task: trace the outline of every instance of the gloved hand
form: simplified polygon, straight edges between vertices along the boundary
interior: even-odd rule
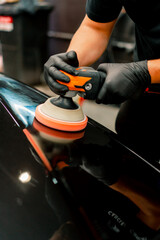
[[[147,65],[147,61],[139,61],[141,62],[123,63],[108,63],[100,64],[97,70],[100,71],[104,72],[108,75],[107,76],[101,88],[97,97],[96,102],[99,103],[112,104],[121,103],[128,99],[135,98],[136,98],[149,86],[151,82],[151,78],[148,69]]]
[[[58,70],[62,70],[73,75],[76,75],[76,71],[75,67],[78,67],[79,64],[76,52],[72,51],[64,53],[54,55],[50,57],[48,61],[45,63],[44,68],[44,77],[46,82],[52,91],[57,94],[64,94],[68,91],[68,87],[57,82],[56,80],[59,80],[63,82],[68,82],[70,81],[69,77],[65,75],[61,72]]]

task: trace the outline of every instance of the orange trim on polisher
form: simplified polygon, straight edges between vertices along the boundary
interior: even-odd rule
[[[69,122],[60,120],[50,117],[42,112],[40,108],[41,106],[42,105],[38,105],[35,112],[35,116],[38,121],[48,127],[64,131],[74,132],[83,130],[86,126],[88,121],[88,118],[85,116],[84,120],[83,120],[79,122]]]
[[[70,78],[70,82],[68,83],[63,82],[63,84],[61,81],[57,80],[57,82],[66,86],[70,89],[68,90],[75,91],[79,91],[84,92],[86,91],[82,88],[87,81],[91,80],[91,77],[78,76],[74,76],[61,70],[60,71]]]

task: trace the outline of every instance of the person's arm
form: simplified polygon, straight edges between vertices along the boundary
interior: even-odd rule
[[[153,84],[160,83],[160,59],[157,59],[153,60],[148,60],[148,68],[151,78],[151,83]]]
[[[79,62],[79,66],[87,66],[93,64],[102,55],[106,48],[111,34],[116,21],[116,20],[106,23],[99,23],[95,22],[88,18],[88,16],[86,15],[79,28],[74,35],[69,46],[68,51],[74,50],[77,54]]]
[[[70,81],[69,77],[61,72],[60,69],[72,75],[78,74],[76,70],[77,66],[89,66],[99,58],[102,54],[106,48],[113,28],[116,20],[108,23],[98,23],[91,20],[86,16],[85,17],[79,28],[73,37],[67,52],[54,55],[51,56],[44,66],[44,76],[46,81],[48,85],[52,91],[58,94],[64,94],[68,91],[68,87],[64,85],[57,82],[57,80],[64,82],[68,82]]]

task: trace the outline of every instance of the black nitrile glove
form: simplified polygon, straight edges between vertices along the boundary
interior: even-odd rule
[[[136,99],[149,86],[151,82],[151,78],[148,69],[147,65],[147,61],[139,61],[141,62],[123,63],[108,63],[100,64],[97,70],[100,71],[104,72],[108,75],[107,76],[100,90],[96,100],[97,103],[112,104],[121,103],[128,99],[134,98]]]
[[[64,94],[68,91],[68,87],[57,82],[56,80],[59,80],[63,82],[68,82],[70,81],[69,77],[64,74],[58,70],[62,70],[72,75],[76,75],[76,70],[75,68],[79,65],[76,52],[72,51],[69,52],[63,53],[54,55],[50,57],[48,61],[45,63],[44,68],[44,77],[46,81],[46,82],[52,91],[57,94]]]

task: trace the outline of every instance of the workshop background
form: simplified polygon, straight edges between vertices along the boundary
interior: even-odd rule
[[[65,52],[74,33],[79,26],[85,14],[85,6],[86,0],[20,0],[0,0],[0,71],[9,77],[16,79],[36,88],[50,96],[54,95],[46,84],[43,77],[43,68],[44,64],[51,55],[62,52]],[[107,49],[102,56],[92,67],[96,68],[102,62],[129,62],[133,60],[134,40],[134,24],[123,9],[113,32]],[[90,117],[115,132],[114,124],[119,109],[119,105],[98,105],[93,101],[84,100],[82,107],[85,113]]]

